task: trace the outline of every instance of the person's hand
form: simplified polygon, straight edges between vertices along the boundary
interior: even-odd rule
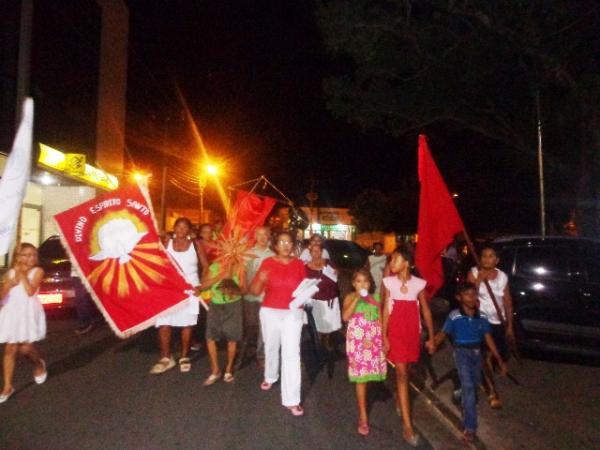
[[[387,337],[384,337],[383,344],[383,349],[385,354],[387,355],[390,349],[390,345],[389,340]]]
[[[267,282],[268,276],[268,272],[263,270],[264,271],[259,272],[257,276],[259,281],[264,284],[265,283]]]
[[[511,325],[511,327],[507,327],[505,335],[507,342],[511,344],[514,344],[516,340],[515,337],[514,329]]]
[[[508,372],[508,368],[506,363],[501,359],[503,358],[498,358],[498,365],[500,370],[500,374],[503,376],[506,376]]]
[[[435,340],[432,338],[425,342],[425,346],[430,355],[434,354],[436,350],[436,347]]]

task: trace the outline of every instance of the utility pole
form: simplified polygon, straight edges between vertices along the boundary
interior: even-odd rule
[[[310,221],[309,228],[311,236],[313,233],[313,224],[315,221],[314,207],[314,202],[318,200],[318,194],[315,190],[316,180],[312,177],[308,180],[310,185],[310,191],[306,195],[306,197],[309,201],[310,216],[309,223]]]
[[[536,89],[536,104],[537,126],[537,147],[538,169],[540,200],[540,231],[542,238],[546,238],[546,222],[545,218],[546,214],[545,207],[545,194],[544,177],[543,156],[542,133],[542,127],[541,114],[540,99],[539,86]]]

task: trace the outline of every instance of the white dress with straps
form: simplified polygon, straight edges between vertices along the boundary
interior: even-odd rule
[[[175,251],[172,244],[173,240],[169,240],[167,247],[167,251],[174,259],[183,273],[186,281],[195,287],[200,285],[200,281],[198,271],[198,258],[194,244],[191,242],[187,250],[183,251]],[[157,327],[163,326],[184,327],[193,326],[197,324],[197,319],[199,312],[199,302],[197,297],[192,295],[188,298],[186,307],[175,313],[164,316],[158,318],[155,325]]]
[[[44,339],[46,334],[46,319],[43,307],[38,297],[37,292],[29,296],[22,282],[11,288],[7,295],[0,302],[0,343],[31,343]],[[36,271],[42,269],[36,268],[32,268],[27,275],[28,279],[31,280]],[[10,269],[8,273],[9,278],[16,278],[16,273],[14,269]]]

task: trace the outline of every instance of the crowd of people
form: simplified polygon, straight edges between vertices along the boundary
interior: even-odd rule
[[[380,242],[375,244],[366,264],[351,275],[352,290],[341,298],[336,269],[319,235],[312,235],[306,248],[299,251],[292,233],[285,231],[272,234],[268,227],[260,227],[254,231],[254,247],[243,271],[237,272],[220,266],[214,228],[207,224],[195,232],[189,219],[179,217],[172,232],[163,239],[164,248],[178,265],[187,282],[197,289],[196,293],[209,307],[206,313],[201,312],[197,295],[190,295],[184,308],[157,319],[159,359],[150,369],[151,374],[158,375],[176,367],[183,373],[191,371],[190,352],[205,343],[211,370],[202,384],[207,387],[221,381],[232,383],[243,362],[254,361],[264,374],[259,388],[267,392],[279,383],[282,405],[294,416],[303,416],[301,389],[301,339],[303,327],[312,319],[321,347],[333,352],[332,333],[345,331],[349,381],[355,384],[358,413],[357,433],[369,435],[369,420],[367,412],[367,384],[386,380],[389,365],[394,369],[396,386],[396,412],[402,419],[404,440],[415,447],[420,440],[412,424],[409,396],[410,366],[420,359],[423,337],[425,350],[432,354],[447,337],[452,338],[456,364],[461,383],[465,441],[472,441],[477,430],[476,395],[482,374],[491,407],[502,406],[494,381],[494,365],[506,371],[507,341],[513,339],[512,308],[507,276],[497,268],[498,258],[493,247],[483,247],[480,265],[469,272],[468,280],[459,284],[456,295],[459,307],[450,313],[441,331],[436,334],[425,290],[427,282],[414,272],[412,252],[403,246],[386,255]],[[4,276],[0,312],[0,342],[6,344],[3,361],[4,386],[0,394],[1,404],[14,394],[13,375],[18,353],[32,360],[35,383],[42,384],[47,376],[45,363],[35,345],[46,336],[45,312],[36,296],[43,278],[43,271],[38,265],[36,247],[22,242],[17,249],[12,267]],[[293,303],[296,289],[306,279],[318,280],[318,289],[308,303],[298,306]],[[181,342],[177,360],[172,351],[173,328],[178,328]],[[226,362],[220,363],[218,357],[218,341],[223,341],[226,347]],[[204,336],[196,335],[199,328]]]

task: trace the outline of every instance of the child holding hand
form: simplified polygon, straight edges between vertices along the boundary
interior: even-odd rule
[[[344,321],[349,322],[346,335],[346,347],[349,365],[348,372],[350,381],[356,384],[356,394],[359,412],[358,433],[364,436],[368,435],[369,431],[366,399],[367,383],[373,381],[383,381],[386,377],[387,366],[383,349],[381,304],[378,297],[369,296],[370,280],[370,273],[363,268],[353,273],[352,284],[354,290],[345,297],[342,317]]]
[[[476,286],[468,281],[458,285],[456,297],[459,303],[459,308],[450,312],[442,330],[435,337],[436,346],[442,343],[449,335],[452,339],[454,350],[454,358],[461,384],[461,393],[464,422],[463,441],[468,442],[473,442],[477,428],[476,391],[481,382],[481,368],[482,364],[481,347],[484,341],[492,356],[496,359],[502,374],[506,374],[507,369],[505,363],[499,354],[491,334],[491,327],[485,315],[479,312],[477,290]]]

